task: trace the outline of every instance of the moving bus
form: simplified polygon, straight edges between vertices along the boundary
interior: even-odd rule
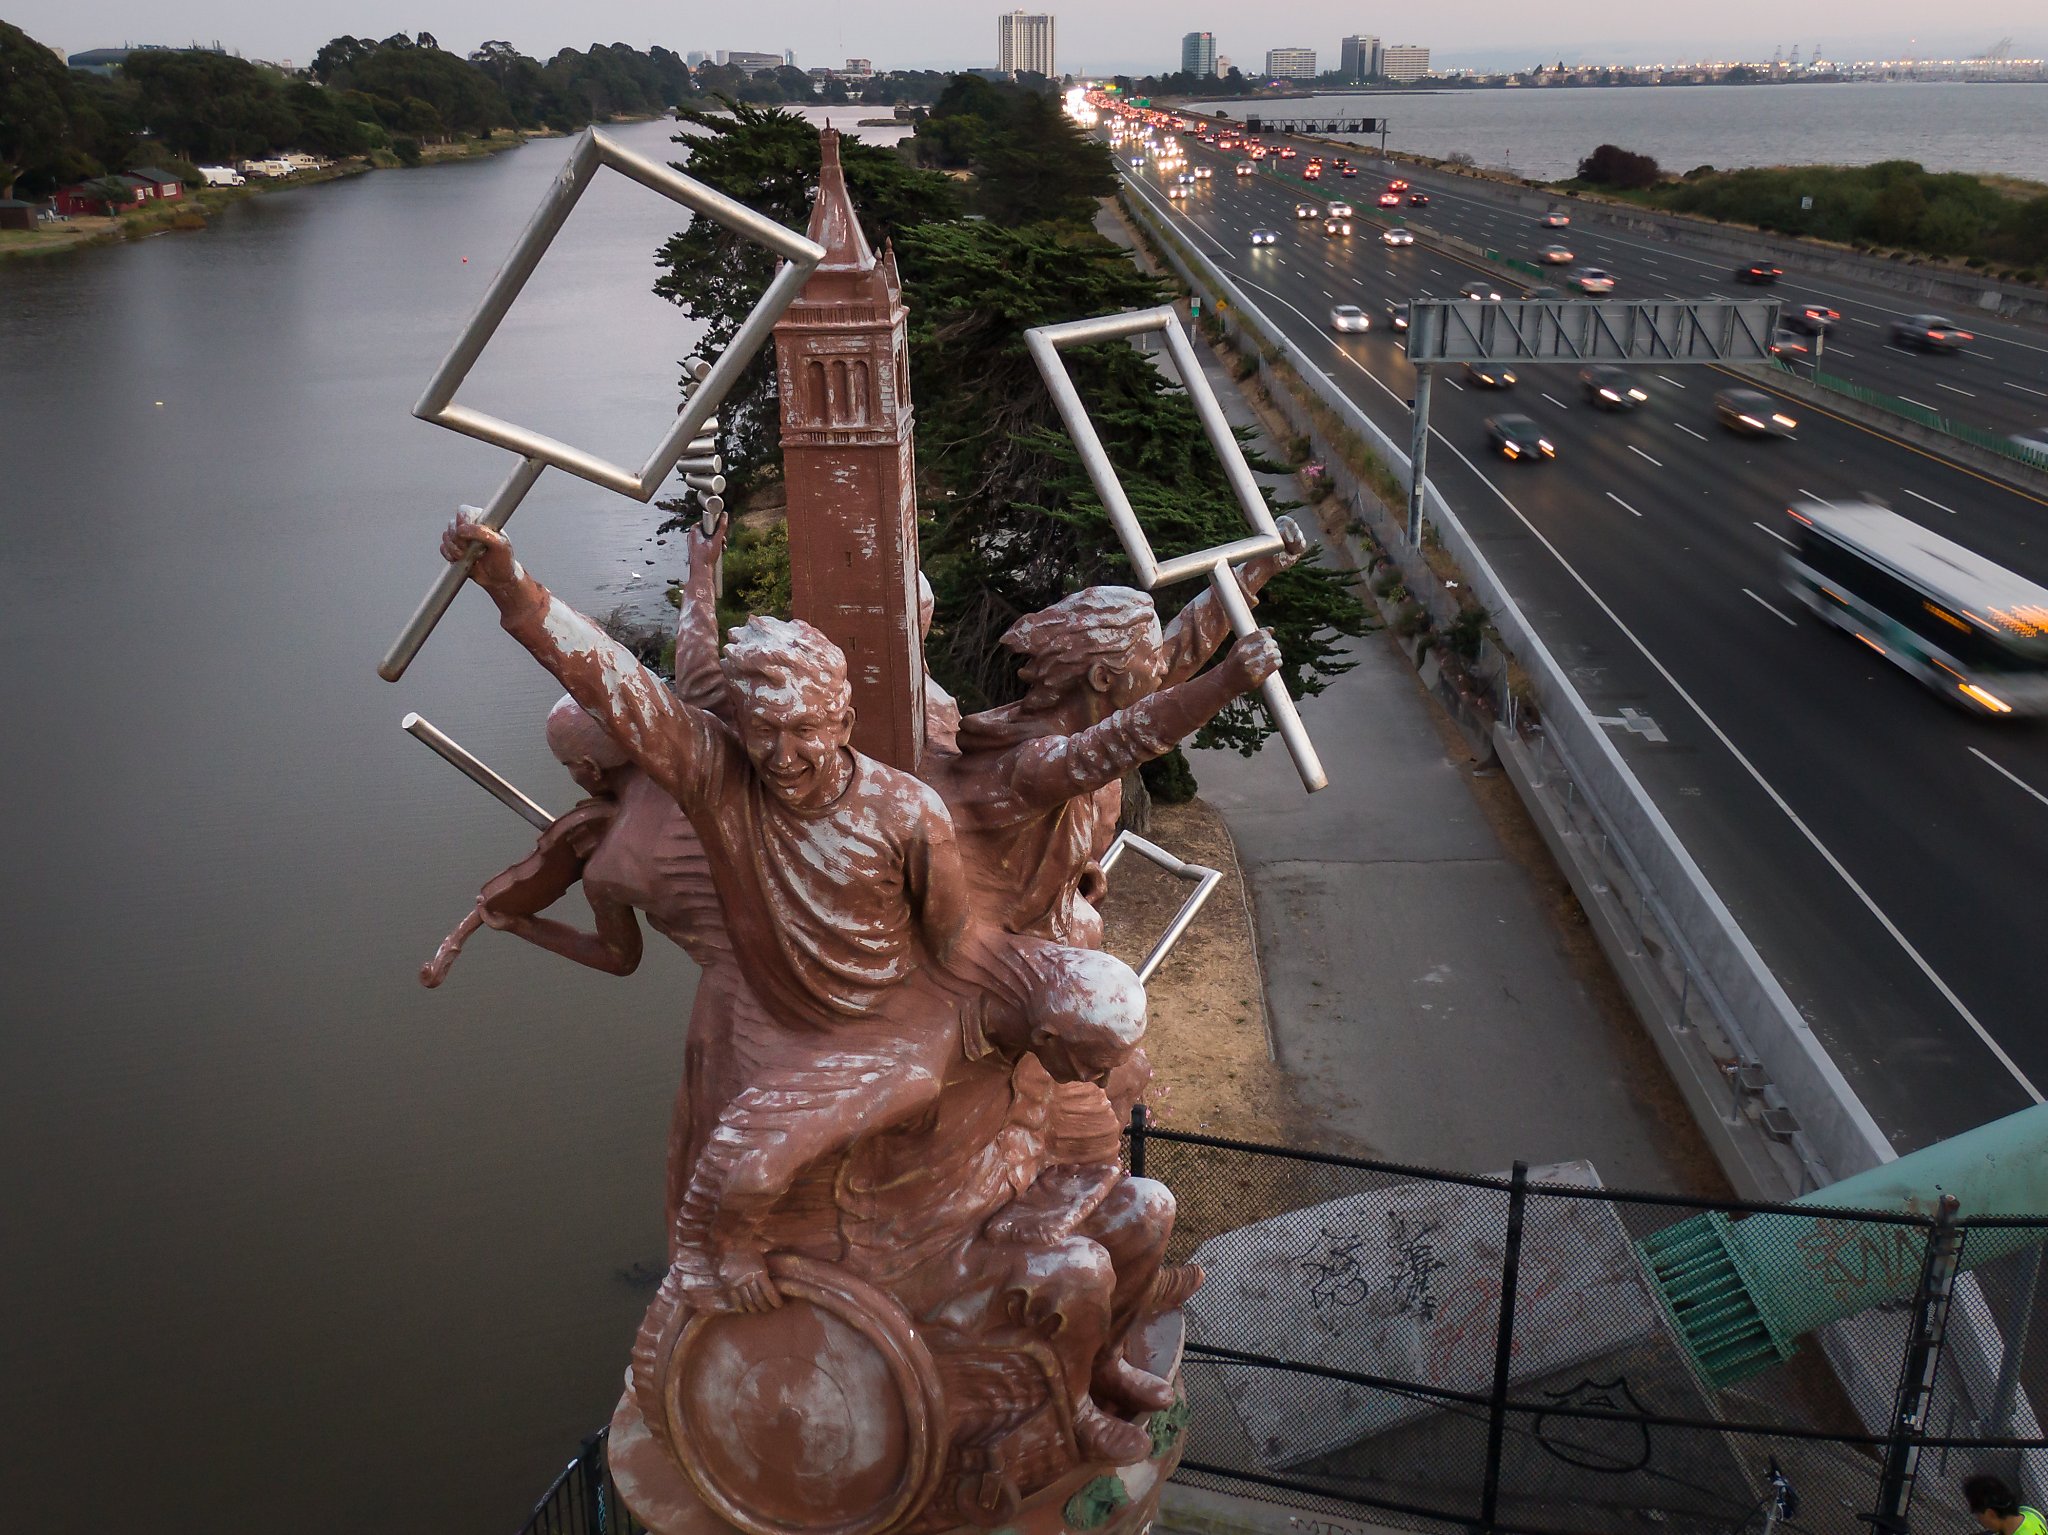
[[[1796,546],[1785,559],[1785,581],[1791,593],[1824,620],[1842,628],[1945,697],[1979,714],[2002,716],[2048,713],[2048,590],[1920,525],[1875,504],[1809,502],[1790,509]]]

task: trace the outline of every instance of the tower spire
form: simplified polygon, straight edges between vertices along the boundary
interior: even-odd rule
[[[821,132],[821,170],[819,188],[807,231],[809,238],[825,248],[826,254],[818,270],[865,273],[874,269],[876,262],[854,210],[845,181],[839,153],[839,132],[828,127]]]

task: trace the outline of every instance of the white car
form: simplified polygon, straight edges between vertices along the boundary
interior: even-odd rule
[[[1189,187],[1177,183],[1166,188],[1166,195],[1170,200],[1179,201],[1186,200],[1189,195]]]
[[[1129,157],[1129,165],[1134,169],[1142,169],[1145,164],[1145,157],[1141,154],[1136,154]]]
[[[1203,165],[1194,168],[1193,174],[1198,181],[1204,181],[1212,179],[1213,172],[1210,167]]]
[[[1354,208],[1350,203],[1342,201],[1329,203],[1327,210],[1328,216],[1339,217],[1348,219],[1354,217]]]
[[[1464,299],[1487,302],[1501,302],[1503,297],[1497,286],[1485,281],[1474,281],[1462,285],[1459,290],[1460,297]]]
[[[1412,232],[1404,227],[1394,227],[1386,230],[1381,237],[1384,244],[1391,247],[1411,247],[1415,242]]]
[[[1616,285],[1615,277],[1603,269],[1591,267],[1577,269],[1569,280],[1585,294],[1604,294],[1613,292]]]
[[[1250,177],[1256,173],[1256,165],[1250,161],[1239,161],[1235,168],[1235,174],[1239,177]]]
[[[1563,244],[1552,244],[1544,247],[1538,257],[1545,265],[1570,265],[1575,259],[1575,253]]]
[[[1543,216],[1541,223],[1543,227],[1559,229],[1568,227],[1571,221],[1567,213],[1559,209],[1552,209]]]
[[[1357,333],[1368,332],[1371,327],[1370,317],[1357,305],[1338,305],[1330,311],[1330,325],[1333,330],[1340,333]]]
[[[1250,233],[1250,242],[1254,248],[1262,246],[1272,246],[1278,243],[1278,232],[1268,228],[1254,228]]]
[[[1322,216],[1318,205],[1310,202],[1300,202],[1294,205],[1294,216],[1301,220],[1311,220]]]

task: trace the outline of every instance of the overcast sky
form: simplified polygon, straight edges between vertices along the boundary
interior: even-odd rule
[[[1961,0],[1936,8],[1914,0],[1705,0],[1655,7],[1550,6],[1471,0],[1378,7],[1351,0],[1291,0],[1271,7],[1201,0],[1124,0],[1110,5],[1044,6],[1058,18],[1057,59],[1063,71],[1177,68],[1180,34],[1196,26],[1215,31],[1220,51],[1253,68],[1270,46],[1311,46],[1334,67],[1340,36],[1359,31],[1431,47],[1442,64],[1505,62],[1769,58],[1774,47],[1824,48],[1830,57],[1973,56],[2008,35],[2022,56],[2048,55],[2048,7],[2039,0]],[[805,67],[863,55],[880,67],[959,67],[994,62],[996,6],[951,0],[760,0],[742,7],[635,0],[303,0],[0,0],[0,16],[66,53],[127,42],[213,41],[248,56],[304,63],[332,35],[431,31],[444,48],[466,52],[487,38],[503,38],[535,57],[600,41],[690,49],[794,50]]]

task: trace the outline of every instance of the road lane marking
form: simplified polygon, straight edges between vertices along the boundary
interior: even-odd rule
[[[1746,587],[1741,590],[1774,615],[1790,626],[1797,627],[1797,620],[1785,614],[1764,598],[1754,591]]]
[[[1858,317],[1851,316],[1849,322],[1863,325],[1869,328],[1877,329],[1881,328],[1878,322],[1874,322]]]
[[[1541,397],[1548,401],[1562,410],[1569,410],[1570,407],[1563,402],[1558,400],[1546,392],[1539,391]]]
[[[1970,753],[2040,802],[2048,806],[2048,796],[2038,790],[1998,763],[1976,747],[1969,747]]]
[[[1939,408],[1904,396],[1897,397],[1904,402],[1922,409],[1931,411],[1940,414]]]
[[[1975,394],[1957,387],[1936,381],[1936,387],[1961,395],[1967,398],[1977,398]]]
[[[1664,467],[1659,461],[1639,448],[1631,444],[1628,449],[1660,469]]]
[[[2010,380],[2004,380],[2008,386],[2041,398],[2048,399],[2048,392],[2035,389],[2014,382]]]
[[[1839,878],[1901,950],[2036,1104],[2048,1101],[1958,995],[1762,772],[1674,675],[1527,516],[1454,444],[1443,438],[1445,445],[1512,513],[1675,692]]]
[[[1909,488],[1901,487],[1903,493],[1951,515],[1957,515],[1956,510],[1917,492]]]
[[[1611,491],[1606,493],[1607,497],[1625,510],[1641,519],[1643,514]]]
[[[1997,361],[1991,355],[1969,349],[1963,349],[1963,355],[1987,361]]]
[[[1832,355],[1847,358],[1853,358],[1857,355],[1843,348],[1836,347],[1828,349],[1826,355]]]
[[[1674,422],[1671,424],[1679,430],[1696,439],[1703,442],[1709,441],[1706,436],[1679,422]]]
[[[1832,502],[1803,487],[1794,487],[1800,495],[1821,505],[1830,507],[1834,506]]]
[[[1660,373],[1655,376],[1663,382],[1683,392],[1688,387],[1667,376]]]
[[[1463,386],[1459,384],[1454,380],[1448,379],[1443,380],[1452,388],[1461,392],[1466,392]]]
[[[1797,545],[1792,540],[1761,522],[1753,521],[1752,525],[1788,547],[1796,549]]]

